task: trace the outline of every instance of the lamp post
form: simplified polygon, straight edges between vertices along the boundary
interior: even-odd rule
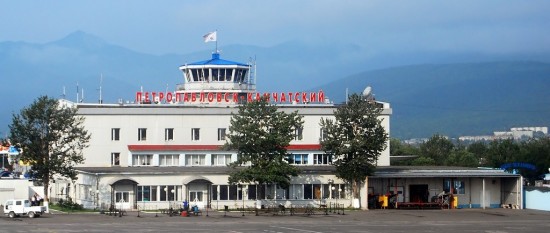
[[[329,188],[329,199],[332,199],[332,191],[330,191],[330,190],[334,190],[334,187],[332,186],[334,181],[332,179],[328,179]]]
[[[335,190],[335,186],[331,186],[331,197],[330,197],[332,200],[332,194]],[[335,209],[333,208],[332,207],[332,212],[335,213]]]
[[[94,208],[98,208],[99,204],[99,190],[97,190],[99,189],[95,190],[95,195],[93,192],[92,194],[96,197],[94,198],[95,200]]]
[[[170,192],[173,194],[171,196],[174,201],[177,199],[174,195],[175,191],[173,188]]]
[[[339,202],[337,202],[340,197],[342,189],[340,188],[339,187],[338,192],[336,203],[338,203]],[[338,212],[338,214],[340,214],[340,210],[338,204],[337,204]]]
[[[244,185],[242,184],[240,184],[241,188],[241,192],[242,206],[242,216],[245,216],[244,211]]]
[[[163,189],[165,193],[165,195],[164,193],[165,197],[168,201],[168,209],[170,209],[170,203],[167,197],[168,191],[168,187],[164,187]]]

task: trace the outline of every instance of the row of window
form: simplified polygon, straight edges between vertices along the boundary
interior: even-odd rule
[[[186,69],[184,72],[187,83],[193,82],[204,81],[210,82],[211,81],[215,81],[213,82],[219,81],[232,82],[234,78],[234,83],[245,83],[247,76],[246,78],[247,69],[241,68],[243,69],[237,69],[229,68],[225,69],[213,68],[206,68],[200,69]]]
[[[147,128],[138,128],[137,137],[138,141],[146,141],[147,139]],[[120,139],[120,133],[121,129],[119,128],[112,128],[111,131],[111,140],[114,141],[119,141]],[[174,128],[165,128],[165,141],[170,141],[174,140]],[[199,141],[200,139],[200,128],[192,128],[191,131],[191,140],[194,141]],[[226,138],[226,128],[218,128],[218,141],[224,141]]]
[[[191,141],[199,141],[201,137],[201,128],[191,128]],[[147,128],[138,128],[137,137],[139,141],[147,141]],[[120,141],[120,134],[121,128],[111,128],[111,141]],[[174,140],[174,128],[165,128],[164,134],[165,136],[165,141],[170,141]],[[217,141],[225,141],[226,137],[227,129],[225,128],[217,128]],[[303,128],[296,128],[295,133],[294,140],[303,140]],[[321,129],[320,134],[320,139],[323,140],[326,135],[323,129]]]
[[[275,199],[286,200],[290,199],[299,200],[324,199],[343,199],[348,197],[348,192],[345,184],[291,184],[287,189],[282,189],[276,185],[211,185],[210,192],[210,200],[242,200]],[[180,193],[182,192],[182,185],[169,185],[151,186],[147,185],[145,186],[137,186],[137,201],[145,202],[152,201],[181,201]],[[202,202],[206,198],[203,191],[190,191],[188,200],[192,202]],[[115,194],[115,202],[123,202],[128,199],[123,192]],[[243,198],[243,193],[246,194]]]
[[[445,179],[443,183],[443,189],[446,193],[459,194],[465,194],[465,182],[463,181],[457,180]]]
[[[131,166],[208,166],[206,165],[214,166],[226,166],[232,162],[232,158],[231,154],[210,154],[209,159],[207,154],[158,154],[157,158],[152,154],[132,154]],[[291,154],[286,157],[287,162],[291,164],[301,165],[305,165],[309,164],[309,154]],[[314,165],[327,165],[332,164],[332,156],[328,154],[313,154],[312,156]],[[111,165],[116,166],[120,166],[120,152],[116,152],[111,154]],[[181,162],[185,163],[180,163],[180,158],[184,158]],[[208,159],[211,163],[206,163]]]
[[[174,185],[168,185],[162,186],[137,186],[137,201],[141,201],[145,202],[150,201],[180,201],[179,195],[182,189],[182,186]],[[120,202],[118,200],[118,196],[115,197],[116,202]]]

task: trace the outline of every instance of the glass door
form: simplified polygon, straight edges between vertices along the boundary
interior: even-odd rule
[[[131,199],[130,201],[130,192],[128,191],[116,191],[115,194],[115,207],[118,209],[130,209],[132,201]]]

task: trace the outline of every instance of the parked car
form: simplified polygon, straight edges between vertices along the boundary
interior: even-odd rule
[[[8,215],[11,219],[18,216],[25,215],[29,216],[29,218],[39,217],[41,215],[46,212],[46,207],[44,206],[31,206],[31,204],[29,200],[25,199],[10,199],[5,202],[4,207],[4,214]]]
[[[14,176],[12,172],[8,171],[3,171],[1,172],[0,173],[0,178],[14,178]]]

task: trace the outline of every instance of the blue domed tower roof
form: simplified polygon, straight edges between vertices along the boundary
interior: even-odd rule
[[[188,65],[228,65],[247,66],[251,66],[249,65],[237,62],[221,59],[220,58],[220,54],[218,53],[213,53],[211,59],[187,64]]]

